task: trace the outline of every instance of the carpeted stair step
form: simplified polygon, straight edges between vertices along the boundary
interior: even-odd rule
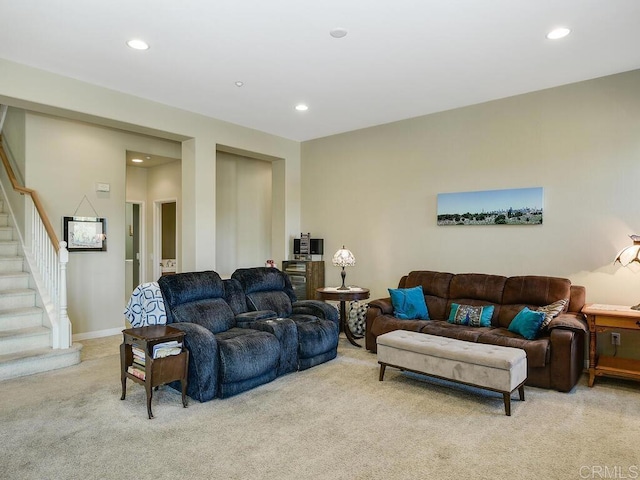
[[[8,225],[8,221],[9,215],[6,213],[0,212],[0,227],[7,227]]]
[[[29,287],[29,280],[30,276],[28,272],[18,271],[20,272],[0,272],[0,291],[14,289],[25,289]]]
[[[18,252],[19,242],[12,240],[0,240],[0,256],[17,256]]]
[[[13,239],[14,228],[10,227],[0,227],[0,240],[4,240],[9,241]]]
[[[21,288],[17,289],[0,290],[0,311],[7,309],[30,307],[35,306],[35,292],[33,289],[25,288]]]
[[[23,257],[15,256],[0,256],[0,272],[18,272],[23,270]]]
[[[31,307],[26,307],[7,309],[0,311],[0,331],[13,330],[32,327],[42,326],[43,316],[43,309],[33,306]]]
[[[0,381],[66,367],[80,363],[80,352],[82,348],[82,344],[74,343],[69,349],[54,349],[47,347],[28,350],[15,353],[0,355]]]
[[[47,347],[51,347],[51,332],[49,328],[42,326],[37,326],[33,327],[22,328],[11,330],[4,330],[0,331],[0,351],[4,354],[11,354],[24,351]]]

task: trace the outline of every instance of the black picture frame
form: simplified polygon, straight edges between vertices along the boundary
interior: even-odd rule
[[[64,240],[67,244],[67,248],[69,252],[98,252],[107,250],[106,233],[106,219],[93,217],[63,217],[63,222]]]

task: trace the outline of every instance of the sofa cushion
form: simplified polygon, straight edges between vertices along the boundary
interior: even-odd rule
[[[503,293],[507,278],[502,276],[482,274],[458,274],[451,280],[449,294],[449,299],[460,304],[468,304],[468,302],[458,300],[470,299],[482,301],[499,305],[502,301]]]
[[[389,314],[376,316],[371,325],[371,331],[373,335],[377,336],[396,330],[403,330],[419,332],[423,327],[431,322],[431,320],[401,320]]]
[[[510,332],[518,333],[528,340],[533,340],[537,337],[541,325],[545,318],[545,313],[531,310],[527,307],[524,307],[513,319],[508,328]]]
[[[491,330],[493,327],[474,327],[452,324],[444,320],[432,320],[425,323],[419,331],[422,333],[450,338],[472,342],[476,342],[481,335]]]
[[[394,316],[401,319],[417,319],[428,320],[429,316],[423,292],[422,285],[410,288],[394,289],[388,289],[391,300],[394,310]]]
[[[477,339],[478,343],[483,343],[524,349],[527,354],[527,358],[528,366],[532,368],[545,367],[549,360],[550,352],[550,340],[548,336],[544,336],[534,340],[528,340],[516,333],[511,332],[505,328],[494,328],[480,335]]]
[[[558,300],[570,298],[570,290],[571,285],[570,280],[556,277],[538,276],[516,276],[508,278],[505,285],[501,308],[497,319],[499,326],[507,328],[512,319],[526,306],[533,309],[550,304]]]
[[[417,286],[422,287],[425,300],[430,318],[442,319],[446,319],[447,311],[447,299],[449,295],[449,289],[450,283],[454,275],[450,273],[427,271],[412,271],[400,283],[400,288],[409,288]]]

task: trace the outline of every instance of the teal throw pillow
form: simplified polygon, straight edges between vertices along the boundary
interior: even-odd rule
[[[541,311],[531,311],[528,307],[524,307],[514,318],[511,322],[508,328],[509,331],[519,334],[529,340],[534,340],[537,336],[541,326],[545,318],[545,313]]]
[[[447,321],[453,324],[467,325],[475,327],[491,327],[491,320],[494,310],[494,305],[481,306],[461,305],[456,303],[452,303],[449,317]]]
[[[428,310],[425,301],[423,291],[421,286],[403,289],[388,289],[393,307],[394,311],[394,316],[400,319],[416,319],[429,320]]]

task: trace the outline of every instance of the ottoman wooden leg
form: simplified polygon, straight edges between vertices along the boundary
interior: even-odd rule
[[[519,396],[521,401],[525,401],[524,384],[523,384],[518,388]]]
[[[379,381],[383,381],[383,379],[385,371],[386,365],[381,363],[380,365],[379,380]]]
[[[503,393],[504,404],[505,408],[505,412],[507,416],[511,416],[511,400],[510,393]]]

